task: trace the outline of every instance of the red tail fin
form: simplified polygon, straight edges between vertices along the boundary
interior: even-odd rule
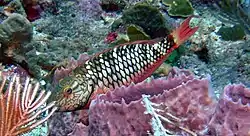
[[[191,28],[189,25],[190,20],[194,17],[196,16],[191,16],[187,18],[180,26],[180,27],[173,31],[172,34],[175,40],[175,43],[178,45],[182,44],[182,43],[195,33],[198,29],[198,27]]]

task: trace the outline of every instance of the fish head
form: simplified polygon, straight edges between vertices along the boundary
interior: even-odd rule
[[[88,86],[83,82],[79,82],[79,80],[77,77],[73,76],[67,76],[59,81],[55,87],[53,87],[52,93],[48,101],[56,101],[56,106],[58,109],[58,111],[74,111],[82,108],[88,101],[90,93],[88,90],[89,90]]]

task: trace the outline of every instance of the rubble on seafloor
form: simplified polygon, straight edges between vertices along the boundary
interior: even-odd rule
[[[211,79],[215,93],[218,98],[221,92],[218,90],[222,90],[224,86],[228,84],[239,83],[243,83],[249,86],[250,84],[250,75],[246,72],[249,66],[249,60],[244,57],[248,54],[244,48],[249,48],[250,44],[250,36],[246,34],[246,39],[235,41],[223,41],[217,33],[224,24],[224,22],[222,22],[213,14],[218,14],[220,12],[206,9],[200,11],[196,11],[196,15],[200,15],[199,25],[199,29],[190,39],[190,48],[188,48],[192,51],[180,57],[179,61],[180,67],[185,68],[192,70],[196,74],[202,76],[211,75]],[[208,62],[203,61],[193,52],[200,49],[205,47],[208,51],[207,56],[209,58]],[[244,74],[238,69],[244,69]]]

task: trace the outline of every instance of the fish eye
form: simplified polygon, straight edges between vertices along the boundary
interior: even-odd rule
[[[70,88],[66,88],[68,89],[65,89],[65,92],[68,94],[70,94],[74,91]]]

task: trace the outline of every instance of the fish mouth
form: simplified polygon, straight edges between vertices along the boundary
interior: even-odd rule
[[[57,108],[56,112],[64,111],[63,109],[62,111],[62,106],[58,103],[60,102],[51,98],[47,100],[47,104],[54,103],[54,107]]]
[[[55,105],[54,103],[55,107],[60,108],[58,102],[59,98],[58,100],[54,94],[51,94],[49,98],[47,100],[47,104],[53,103],[54,101]]]

